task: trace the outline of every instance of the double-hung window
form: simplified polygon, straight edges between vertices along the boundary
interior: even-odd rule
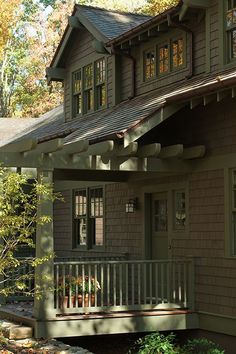
[[[160,45],[158,48],[158,58],[159,62],[158,64],[159,74],[163,74],[168,72],[169,70],[169,55],[170,57],[169,48],[169,43],[167,43]]]
[[[178,190],[174,191],[174,229],[177,230],[182,230],[185,228],[186,220],[186,198],[185,191],[183,190]]]
[[[236,58],[236,0],[228,0],[226,3],[227,8],[226,9],[226,24],[227,38],[228,56],[228,60],[231,60]]]
[[[79,189],[74,191],[73,204],[74,215],[73,218],[73,242],[75,248],[80,247],[86,249],[90,249],[95,247],[104,245],[104,224],[103,215],[104,211],[103,192],[103,187],[95,187],[93,188],[89,188]]]
[[[106,74],[105,69],[105,59],[103,58],[98,60],[95,63],[95,96],[97,109],[104,107],[106,103],[106,96],[105,77]]]
[[[184,43],[182,38],[178,38],[180,39],[173,40],[171,44],[171,48],[172,52],[171,55],[172,65],[172,69],[177,69],[184,65]]]
[[[93,66],[94,65],[90,64],[86,66],[85,65],[83,74],[84,84],[84,111],[85,113],[90,112],[93,108]]]
[[[73,73],[73,112],[74,116],[78,115],[82,113],[82,73],[80,68],[79,70]]]
[[[150,49],[144,52],[144,80],[148,80],[154,77],[155,75],[155,52],[154,48],[152,49]]]

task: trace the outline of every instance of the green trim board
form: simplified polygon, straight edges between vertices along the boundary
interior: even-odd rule
[[[145,315],[145,312],[140,315],[131,315],[125,316],[121,314],[113,317],[97,316],[94,318],[90,317],[78,319],[69,319],[59,318],[55,321],[37,321],[35,324],[35,338],[46,338],[50,337],[56,338],[61,337],[62,333],[64,337],[95,335],[108,334],[136,333],[140,332],[163,331],[174,330],[195,329],[199,327],[198,320],[198,316],[196,313],[178,314],[166,314],[164,310],[162,313],[155,316]]]

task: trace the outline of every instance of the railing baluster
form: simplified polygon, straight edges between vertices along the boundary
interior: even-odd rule
[[[164,265],[165,264],[161,263],[161,302],[164,303],[164,289],[165,285],[164,274]]]
[[[95,299],[94,306],[97,307],[97,285],[98,281],[97,276],[97,264],[95,264],[94,267],[94,274],[95,290]]]
[[[141,266],[139,262],[138,265],[138,305],[141,305]]]
[[[183,286],[184,302],[184,307],[187,307],[187,276],[186,263],[184,263],[183,266]]]
[[[135,301],[134,300],[134,288],[135,284],[134,273],[134,264],[132,264],[131,267],[131,279],[132,295],[132,306],[133,306]]]
[[[119,303],[121,307],[123,304],[123,277],[122,273],[123,269],[122,268],[122,264],[119,264],[119,288],[120,292],[119,293],[120,299]]]
[[[150,298],[150,305],[152,305],[153,301],[152,296],[153,298],[153,289],[152,291],[153,283],[153,276],[152,267],[152,263],[150,263],[149,266],[149,281],[150,285],[149,283]]]
[[[82,264],[82,307],[86,306],[85,305],[85,266],[86,265]]]
[[[159,285],[159,275],[158,277],[159,273],[158,275],[159,271],[158,264],[157,262],[155,265],[155,289],[156,295],[155,293],[156,299],[156,305],[158,305],[159,301],[159,289],[158,291]]]
[[[178,271],[178,275],[177,273],[178,279],[178,298],[180,304],[182,300],[181,284],[181,265],[182,264],[178,263],[178,268],[177,266]]]
[[[102,292],[101,297],[101,307],[105,306],[104,305],[104,292],[105,294],[104,287],[104,264],[101,264],[101,294]]]
[[[116,306],[116,295],[117,291],[116,282],[116,264],[114,264],[113,267],[113,306]]]
[[[170,263],[169,260],[166,264],[166,274],[167,272],[166,276],[167,280],[166,279],[167,283],[167,303],[170,303],[171,302],[170,295]]]
[[[110,306],[110,264],[107,264],[107,306]]]
[[[60,308],[59,307],[59,265],[56,265],[56,287],[55,291],[56,297],[56,309]]]
[[[147,274],[146,263],[143,264],[143,269],[144,285],[144,290],[143,288],[144,292],[144,297],[143,302],[144,300],[144,305],[146,305],[147,291],[147,284],[146,280]]]
[[[128,283],[129,271],[128,266],[128,262],[125,266],[126,270],[126,306],[130,305],[129,304],[129,301],[128,294],[129,296],[128,292],[129,294]]]
[[[89,264],[88,267],[88,286],[89,284],[88,291],[88,306],[91,307],[91,299],[92,293],[91,284],[92,280],[91,275],[91,264]]]
[[[173,262],[172,265],[172,299],[173,303],[176,303],[176,262]]]

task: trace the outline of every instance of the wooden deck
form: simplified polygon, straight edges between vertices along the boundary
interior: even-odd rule
[[[12,320],[34,327],[34,334],[36,338],[46,337],[51,337],[55,338],[62,337],[85,336],[90,335],[113,334],[144,332],[149,332],[155,330],[161,331],[191,329],[198,328],[198,317],[196,313],[188,310],[179,310],[173,309],[157,310],[135,311],[110,312],[96,313],[80,314],[60,315],[55,318],[42,321],[35,319],[32,312],[32,305],[23,303],[9,304],[5,305],[0,308],[0,318]]]

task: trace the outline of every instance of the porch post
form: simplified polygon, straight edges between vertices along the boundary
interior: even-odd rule
[[[39,288],[42,292],[42,296],[34,299],[34,315],[36,319],[43,320],[53,317],[54,303],[54,295],[53,293],[54,279],[53,258],[49,261],[45,262],[40,265],[36,267],[35,276],[35,287]],[[45,215],[51,218],[51,222],[46,223],[43,225],[37,225],[36,232],[36,257],[42,257],[46,256],[54,251],[53,228],[53,202],[50,200],[44,201],[42,196],[42,201],[39,206],[37,212],[38,216]],[[53,170],[38,169],[38,181],[41,183],[52,184],[53,180]]]

